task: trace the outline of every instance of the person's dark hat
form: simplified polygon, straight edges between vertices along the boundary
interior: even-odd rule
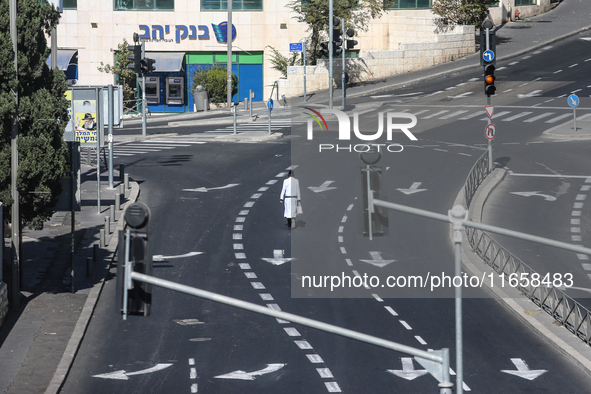
[[[94,120],[93,116],[90,113],[86,113],[84,119],[84,120],[89,119]]]

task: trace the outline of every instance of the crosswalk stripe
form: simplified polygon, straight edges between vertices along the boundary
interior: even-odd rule
[[[554,123],[562,119],[572,116],[572,115],[567,113],[551,119],[548,120],[544,123]]]
[[[496,119],[503,116],[511,113],[511,111],[501,111],[503,112],[495,113],[492,118],[492,119]],[[488,117],[484,117],[486,118],[479,119],[484,121],[488,119]]]
[[[166,144],[172,144],[180,146],[190,146],[185,144],[204,144],[207,142],[201,141],[180,141],[160,140],[146,140],[148,141],[144,141],[144,143],[159,144],[157,143]]]
[[[528,115],[532,113],[533,112],[522,112],[518,114],[508,118],[502,119],[502,121],[512,121]]]
[[[468,112],[467,110],[460,110],[447,115],[440,118],[438,118],[443,120],[445,119],[449,119],[458,115]]]
[[[550,116],[554,114],[553,112],[548,112],[523,121],[526,122],[533,122],[537,120],[542,119],[546,117]]]
[[[582,120],[586,118],[591,116],[591,113],[587,114],[586,114],[576,118],[578,119],[576,120]]]
[[[478,111],[478,112],[473,113],[469,115],[465,116],[461,118],[458,119],[460,120],[467,120],[477,116],[482,115],[482,111]]]
[[[437,112],[428,116],[421,118],[424,119],[430,119],[432,118],[443,114],[449,112],[449,110],[444,110]]]
[[[416,116],[424,113],[430,111],[428,110],[420,110],[422,111],[413,112],[412,114]]]

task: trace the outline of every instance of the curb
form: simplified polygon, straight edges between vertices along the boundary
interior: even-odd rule
[[[576,336],[555,324],[555,320],[515,289],[501,289],[497,287],[491,287],[486,281],[484,288],[504,307],[522,322],[531,327],[536,334],[550,343],[552,347],[574,363],[591,377],[591,349],[585,345],[586,349],[579,349],[582,343]],[[476,191],[469,213],[473,221],[480,222],[483,208],[485,203],[492,192],[504,179],[507,174],[507,170],[496,168]],[[484,274],[498,274],[480,258],[472,249],[466,238],[465,230],[462,234],[462,265],[472,275],[480,277]],[[463,205],[464,188],[462,186],[453,204]],[[453,225],[450,225],[450,241],[453,245]],[[529,309],[533,306],[535,310]]]
[[[60,391],[65,380],[69,372],[91,318],[105,282],[105,277],[93,286],[88,295],[71,337],[67,345],[61,360],[52,379],[44,394],[56,394]],[[106,248],[109,254],[104,260],[110,260],[108,265],[109,267],[116,256],[115,252],[117,249],[119,237],[115,234],[123,230],[123,216],[120,217],[111,239]],[[134,181],[130,181],[131,188],[128,199],[121,207],[121,213],[124,213],[124,207],[136,201],[139,195],[140,191],[139,185]],[[104,274],[109,274],[108,266]]]

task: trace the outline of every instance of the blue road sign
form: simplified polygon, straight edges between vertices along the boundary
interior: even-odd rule
[[[483,58],[486,62],[490,62],[494,60],[495,56],[494,52],[491,50],[485,50],[483,54]]]
[[[274,100],[270,99],[269,100],[267,103],[267,104],[269,111],[272,111],[273,109],[273,101]]]
[[[573,108],[575,108],[579,105],[580,101],[578,96],[576,94],[572,94],[568,97],[567,101],[569,106]]]
[[[299,42],[300,43],[290,43],[289,46],[290,52],[303,52],[303,43]]]

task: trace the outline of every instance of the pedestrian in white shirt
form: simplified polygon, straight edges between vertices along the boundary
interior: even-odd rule
[[[294,176],[293,171],[290,170],[288,174],[288,178],[284,180],[282,189],[280,197],[280,203],[284,203],[284,217],[287,218],[287,225],[292,228],[295,228],[295,220],[297,212],[297,208],[300,203],[301,199],[300,191],[299,182]]]

